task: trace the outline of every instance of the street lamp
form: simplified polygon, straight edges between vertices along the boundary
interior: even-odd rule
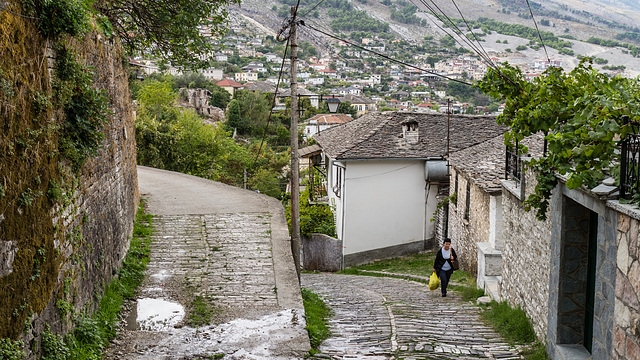
[[[326,102],[328,106],[330,114],[331,113],[336,113],[338,109],[340,102],[340,100],[332,97],[327,99]]]
[[[335,113],[338,111],[339,105],[341,101],[333,95],[325,99],[324,95],[320,95],[319,102],[326,101],[330,113]],[[314,97],[318,95],[306,95],[298,94],[298,112],[301,117],[304,112],[304,104],[301,100],[301,98],[310,97]]]

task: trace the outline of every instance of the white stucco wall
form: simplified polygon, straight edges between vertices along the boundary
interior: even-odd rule
[[[345,162],[344,185],[342,198],[336,201],[338,236],[342,236],[345,255],[424,240],[426,234],[433,237],[433,224],[430,220],[435,209],[425,209],[425,199],[424,160],[390,161],[355,161]],[[436,186],[433,186],[431,197],[435,203]],[[344,207],[341,201],[345,201]]]

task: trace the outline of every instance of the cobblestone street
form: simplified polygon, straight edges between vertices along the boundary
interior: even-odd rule
[[[440,290],[429,291],[426,284],[394,278],[315,273],[302,275],[302,286],[312,290],[322,297],[335,313],[329,324],[332,336],[320,346],[322,353],[318,358],[326,357],[337,359],[478,359],[486,358],[507,359],[519,359],[516,349],[504,343],[498,335],[481,321],[478,308],[474,304],[464,302],[451,290],[445,298],[440,296]]]

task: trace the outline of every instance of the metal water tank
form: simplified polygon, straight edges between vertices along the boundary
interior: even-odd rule
[[[444,182],[449,181],[447,167],[447,161],[441,160],[427,160],[425,163],[425,180],[428,182]]]

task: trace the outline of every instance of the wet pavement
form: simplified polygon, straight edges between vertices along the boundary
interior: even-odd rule
[[[136,360],[181,359],[270,359],[279,360],[302,359],[309,349],[309,344],[300,289],[291,254],[284,210],[278,200],[263,195],[186,175],[139,166],[139,185],[142,197],[148,199],[148,212],[155,215],[153,222],[154,232],[146,275],[135,302],[128,305],[130,310],[113,344],[106,352],[106,359]],[[194,320],[197,304],[206,304],[211,315],[211,321],[205,322]]]
[[[519,359],[518,350],[507,344],[481,320],[478,307],[472,303],[462,301],[452,290],[443,299],[439,290],[429,291],[426,284],[396,278],[346,275],[323,273],[302,274],[302,286],[312,290],[323,298],[335,313],[330,321],[331,337],[320,346],[321,353],[315,358],[348,359],[484,359],[488,358],[505,359]]]

